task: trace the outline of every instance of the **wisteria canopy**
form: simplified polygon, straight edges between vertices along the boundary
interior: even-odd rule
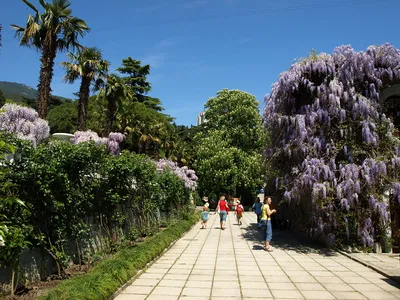
[[[1,109],[0,114],[0,130],[8,133],[15,134],[21,139],[30,140],[33,144],[35,146],[42,141],[48,137],[50,133],[50,128],[47,121],[39,118],[38,114],[34,109],[13,104],[6,103]]]
[[[125,137],[122,133],[112,132],[109,134],[108,138],[99,137],[97,133],[89,130],[87,131],[78,131],[74,133],[74,138],[71,139],[72,143],[76,144],[85,142],[89,142],[91,141],[97,144],[102,145],[107,145],[108,152],[109,150],[112,154],[116,155],[120,154],[121,150],[120,148],[120,144],[125,138]]]
[[[327,241],[331,246],[336,242],[358,243],[368,247],[372,246],[375,241],[385,242],[385,231],[389,223],[388,216],[390,201],[385,201],[383,195],[387,192],[393,195],[392,205],[398,205],[400,201],[400,165],[399,140],[395,135],[394,125],[383,110],[380,96],[384,90],[394,84],[400,83],[400,51],[389,44],[379,46],[372,46],[363,52],[357,52],[350,46],[338,46],[332,54],[315,54],[296,63],[287,71],[281,74],[278,81],[272,87],[271,93],[265,97],[266,105],[263,118],[264,124],[272,136],[265,154],[279,174],[274,183],[275,187],[287,202],[292,219],[303,223],[305,229],[313,237],[327,237]]]
[[[164,170],[170,169],[173,173],[175,173],[178,177],[184,181],[185,187],[193,191],[196,189],[196,182],[198,179],[196,175],[194,170],[190,169],[186,166],[180,167],[174,162],[170,160],[166,159],[160,159],[160,160],[156,162],[157,169]]]

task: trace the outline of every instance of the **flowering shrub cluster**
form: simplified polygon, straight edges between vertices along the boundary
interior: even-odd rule
[[[383,241],[388,220],[388,201],[383,201],[383,194],[388,190],[392,193],[396,204],[400,204],[400,173],[399,140],[395,137],[393,122],[383,113],[380,95],[384,89],[400,80],[400,51],[389,44],[379,46],[371,46],[364,52],[356,52],[349,46],[342,46],[335,49],[332,55],[326,54],[313,55],[292,65],[290,69],[279,76],[279,80],[272,87],[271,94],[265,97],[264,124],[271,134],[271,142],[266,150],[266,154],[279,174],[275,180],[275,188],[280,191],[293,213],[293,217],[303,220],[304,226],[312,237],[321,236],[328,237],[329,244],[333,245],[337,239],[372,246],[374,241]]]
[[[48,122],[38,117],[38,113],[34,109],[13,104],[6,104],[1,108],[0,115],[0,130],[15,134],[21,139],[30,140],[33,144],[35,146],[42,141],[48,137],[50,133],[50,127],[48,126]]]
[[[120,147],[120,143],[124,140],[125,136],[121,133],[117,133],[111,132],[108,137],[109,138],[105,138],[99,137],[97,133],[89,130],[87,131],[78,131],[74,133],[74,138],[71,140],[73,144],[78,144],[80,143],[92,141],[100,145],[107,145],[107,147],[108,151],[115,155],[119,155],[121,151]]]
[[[157,169],[161,169],[163,170],[167,169],[171,169],[178,177],[184,181],[185,185],[185,187],[193,191],[195,190],[197,185],[196,182],[199,179],[196,175],[194,170],[190,169],[186,166],[180,167],[174,162],[170,160],[166,159],[160,159],[160,160],[156,162]]]

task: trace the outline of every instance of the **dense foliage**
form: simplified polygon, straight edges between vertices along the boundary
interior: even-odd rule
[[[76,103],[65,103],[51,109],[47,117],[51,131],[51,133],[74,133],[77,128],[78,116],[78,112]]]
[[[261,183],[261,152],[263,141],[262,123],[258,108],[258,103],[254,96],[238,90],[223,90],[218,92],[216,97],[209,99],[205,106],[206,110],[205,117],[207,121],[196,137],[198,145],[196,147],[197,152],[196,169],[199,176],[199,187],[204,194],[219,194],[226,193],[239,196],[246,194],[251,198]]]
[[[298,221],[312,237],[327,237],[327,242],[332,245],[336,242],[357,243],[371,247],[374,241],[379,241],[385,244],[385,231],[388,224],[388,201],[383,201],[383,195],[387,190],[395,195],[393,204],[398,205],[400,198],[400,173],[399,140],[394,135],[394,127],[391,120],[382,111],[380,95],[388,87],[400,81],[400,51],[389,44],[381,46],[371,46],[364,52],[356,52],[349,46],[342,46],[335,49],[332,55],[326,54],[315,54],[294,64],[290,69],[279,76],[279,81],[274,84],[270,95],[266,96],[266,107],[264,113],[264,123],[271,133],[271,142],[268,146],[266,153],[278,175],[274,180],[277,189],[288,203],[291,210],[293,220]]]
[[[13,138],[11,140],[16,152],[14,159],[2,164],[1,182],[3,187],[12,186],[13,197],[18,197],[20,202],[0,202],[0,227],[7,222],[17,225],[9,228],[8,232],[20,235],[12,236],[2,233],[0,255],[4,259],[0,263],[7,266],[14,262],[22,250],[29,245],[42,248],[57,262],[59,276],[65,276],[64,270],[71,260],[77,263],[90,263],[92,254],[98,251],[110,252],[118,245],[127,241],[133,242],[140,237],[151,235],[158,230],[160,222],[160,210],[170,214],[177,209],[183,210],[189,206],[191,190],[185,187],[185,181],[172,172],[157,172],[155,163],[145,156],[124,151],[117,156],[108,154],[105,147],[95,144],[104,142],[93,139],[93,133],[79,132],[74,136],[75,143],[56,141],[40,144],[35,148],[29,143]],[[106,142],[121,141],[121,134],[112,132]],[[6,256],[15,239],[17,247],[12,246],[13,252]],[[20,231],[11,231],[15,227]]]

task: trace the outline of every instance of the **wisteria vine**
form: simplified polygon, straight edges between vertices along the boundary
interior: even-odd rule
[[[120,144],[125,138],[125,137],[122,133],[112,132],[109,134],[108,138],[100,137],[99,137],[97,133],[89,130],[87,131],[78,131],[74,133],[74,138],[70,139],[73,144],[77,144],[85,142],[89,142],[91,141],[97,144],[102,145],[107,145],[107,148],[109,152],[115,155],[119,155],[121,151]]]
[[[198,177],[196,175],[194,170],[190,169],[186,166],[180,167],[174,162],[170,160],[166,159],[159,159],[161,160],[155,162],[157,167],[157,169],[163,170],[168,169],[172,170],[178,177],[184,181],[185,187],[193,191],[196,189]]]
[[[264,124],[271,134],[271,141],[265,153],[274,168],[280,173],[275,182],[275,187],[287,202],[294,218],[303,222],[309,234],[314,237],[321,236],[326,237],[331,246],[340,238],[349,243],[359,242],[365,246],[371,247],[375,241],[383,241],[388,220],[389,202],[383,200],[384,193],[388,191],[392,194],[396,204],[400,204],[400,165],[399,140],[396,136],[393,122],[385,115],[382,105],[381,93],[389,86],[400,82],[400,51],[389,44],[379,46],[371,46],[364,52],[357,52],[350,46],[341,46],[336,48],[332,55],[326,54],[313,55],[296,63],[287,71],[281,74],[278,81],[272,87],[271,93],[265,97],[266,105],[263,118]]]
[[[50,133],[50,128],[47,121],[39,118],[38,114],[34,109],[17,105],[18,104],[11,104],[7,103],[1,108],[0,113],[0,130],[8,133],[15,134],[18,138],[28,140],[35,146],[48,137]]]

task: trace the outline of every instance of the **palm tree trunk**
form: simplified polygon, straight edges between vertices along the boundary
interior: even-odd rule
[[[38,97],[37,104],[39,117],[45,119],[47,116],[48,107],[51,90],[51,84],[53,73],[54,62],[56,55],[56,42],[55,40],[49,45],[45,44],[42,50],[40,76],[38,88]]]
[[[78,130],[83,131],[87,130],[86,129],[86,124],[88,116],[88,105],[90,89],[90,84],[91,82],[90,78],[84,77],[82,77],[79,96],[78,111]]]
[[[116,102],[114,99],[108,99],[107,112],[107,121],[106,132],[107,136],[110,132],[112,132],[115,119],[116,109],[117,109]]]

